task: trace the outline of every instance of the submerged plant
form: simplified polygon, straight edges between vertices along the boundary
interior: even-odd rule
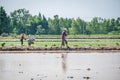
[[[100,44],[97,45],[100,47]]]
[[[89,46],[92,46],[92,44],[89,44]]]
[[[54,46],[56,46],[56,44],[51,45]]]
[[[119,43],[116,43],[117,46],[119,46]]]
[[[9,44],[12,46],[14,46],[14,44]]]
[[[1,46],[4,47],[6,43],[2,43]]]
[[[45,47],[47,47],[47,44],[45,44]]]
[[[74,47],[78,47],[78,45],[73,45]]]

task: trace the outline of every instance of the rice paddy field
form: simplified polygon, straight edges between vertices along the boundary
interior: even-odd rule
[[[108,47],[117,48],[115,47],[119,48],[120,46],[120,39],[119,35],[113,36],[100,35],[96,36],[97,35],[91,36],[83,36],[79,35],[73,36],[71,35],[66,38],[66,39],[68,42],[69,47],[74,48],[80,48],[80,47],[84,48],[88,48],[93,47],[91,48],[102,47]],[[35,40],[34,44],[30,45],[33,47],[60,47],[61,45],[61,40],[60,36],[56,35],[51,35],[45,36],[46,35],[42,36],[29,36],[36,39]],[[8,47],[21,46],[21,42],[20,41],[19,36],[15,37],[0,37],[0,47]],[[28,41],[27,43],[28,37],[27,35],[26,38],[24,41],[24,47],[27,47],[28,45]]]
[[[95,46],[120,46],[120,39],[67,39],[69,46],[74,47],[80,47]],[[31,46],[38,46],[47,47],[50,46],[48,47],[53,46],[60,46],[61,44],[61,39],[36,39],[33,45]],[[5,46],[20,46],[21,44],[19,39],[11,39],[13,40],[9,39],[11,40],[7,39],[2,39],[4,40],[0,41],[0,44],[5,43]],[[29,46],[27,44],[27,40],[24,40],[24,46]],[[0,45],[1,47],[3,46],[1,45]]]
[[[120,75],[120,40],[119,36],[115,37],[103,36],[99,37],[93,36],[92,37],[88,36],[70,36],[66,38],[68,42],[68,44],[71,49],[72,50],[67,50],[65,46],[62,51],[62,49],[60,49],[61,44],[61,40],[60,36],[35,36],[31,36],[36,39],[35,40],[34,44],[30,45],[29,47],[27,42],[28,38],[27,37],[24,41],[24,46],[21,46],[20,40],[19,37],[1,37],[0,40],[0,64],[1,62],[0,69],[0,80],[119,80],[120,78],[119,73]]]

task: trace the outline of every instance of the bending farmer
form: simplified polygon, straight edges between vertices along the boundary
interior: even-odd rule
[[[28,40],[28,44],[30,47],[32,43],[33,45],[35,40],[34,38],[29,38]]]

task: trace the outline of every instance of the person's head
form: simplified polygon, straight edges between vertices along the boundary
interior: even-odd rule
[[[24,33],[21,34],[24,35]]]
[[[35,38],[33,38],[33,41],[35,41]]]
[[[67,32],[67,30],[68,29],[64,28],[63,31]]]

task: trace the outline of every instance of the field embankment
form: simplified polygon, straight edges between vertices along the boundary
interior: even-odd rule
[[[61,41],[60,36],[56,36],[58,35],[54,36],[50,35],[51,36],[30,36],[35,38],[35,43],[31,45],[33,46],[28,46],[27,42],[27,38],[25,41],[24,39],[24,46],[21,46],[21,44],[19,38],[20,37],[1,37],[0,40],[0,49],[1,51],[4,50],[10,51],[15,50],[68,50],[66,47],[61,48],[60,45],[61,47]],[[102,35],[100,36],[81,36],[75,35],[77,36],[68,36],[67,38],[68,44],[70,48],[69,50],[115,50],[120,50],[120,36],[105,36],[107,35],[103,36]]]

